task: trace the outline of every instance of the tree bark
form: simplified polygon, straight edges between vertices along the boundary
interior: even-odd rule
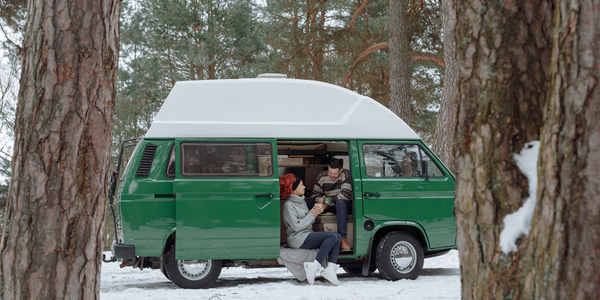
[[[388,45],[390,53],[390,109],[406,123],[411,126],[412,120],[411,105],[410,82],[411,71],[410,66],[410,48],[408,32],[407,11],[407,0],[390,0],[389,4],[390,22],[390,37]]]
[[[7,224],[0,240],[2,267],[0,294],[2,299],[94,299],[99,297],[103,223],[106,206],[106,185],[111,142],[111,127],[116,91],[115,87],[119,48],[119,23],[120,2],[116,0],[31,0],[28,4],[28,14],[23,46],[23,62],[15,128],[15,143],[12,167],[12,174],[7,203]]]
[[[541,135],[541,146],[539,164],[539,175],[538,200],[532,223],[531,233],[523,255],[528,263],[525,275],[525,299],[596,299],[600,292],[600,184],[600,0],[584,0],[577,2],[559,0],[555,14],[552,62],[552,82],[544,115],[545,119]]]
[[[435,128],[434,141],[432,147],[434,151],[447,166],[453,169],[452,162],[452,150],[454,142],[454,134],[456,126],[456,120],[457,102],[455,101],[456,91],[456,84],[458,72],[455,55],[455,49],[456,45],[454,36],[456,20],[456,13],[454,9],[454,2],[451,0],[442,0],[443,21],[444,57],[445,68],[443,89],[440,108],[438,112],[436,130]]]
[[[455,1],[458,17],[456,27],[456,56],[458,68],[458,113],[454,147],[457,178],[455,208],[459,254],[461,265],[462,298],[470,299],[510,298],[518,300],[521,296],[519,269],[519,253],[507,256],[502,253],[499,246],[499,236],[504,226],[503,221],[505,216],[519,209],[528,195],[528,185],[526,177],[520,172],[513,159],[513,153],[519,153],[526,142],[539,139],[539,132],[543,121],[542,112],[550,77],[552,3],[548,0],[529,0],[519,1],[510,0],[506,1]]]

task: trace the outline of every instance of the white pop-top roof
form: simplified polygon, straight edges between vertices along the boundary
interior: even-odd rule
[[[321,82],[305,80],[266,78],[257,79],[238,79],[191,81],[177,82],[165,101],[146,135],[147,138],[271,138],[304,139],[420,139],[418,135],[403,121],[388,109],[372,99],[341,87]]]

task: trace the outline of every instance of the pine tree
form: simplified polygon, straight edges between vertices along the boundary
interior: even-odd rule
[[[23,62],[15,124],[15,144],[6,212],[6,221],[0,241],[1,269],[0,294],[3,299],[95,299],[99,297],[102,230],[106,204],[106,181],[108,173],[107,163],[110,155],[111,129],[119,52],[118,36],[120,1],[65,1],[59,2],[39,0],[29,2],[26,28],[22,50]]]
[[[118,89],[114,128],[115,132],[115,146],[120,140],[144,135],[167,95],[177,81],[227,78],[256,77],[254,66],[264,48],[255,11],[250,1],[228,1],[206,0],[192,2],[180,0],[149,0],[137,3],[139,7],[124,1],[121,26],[124,63],[119,72]]]

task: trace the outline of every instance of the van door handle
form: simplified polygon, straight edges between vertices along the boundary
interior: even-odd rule
[[[381,195],[378,193],[364,193],[364,197],[378,197]]]
[[[263,194],[259,195],[255,195],[254,198],[256,204],[258,208],[259,209],[263,209],[275,200],[274,195],[272,194]]]
[[[262,195],[255,195],[256,198],[273,198],[273,194],[264,194]]]

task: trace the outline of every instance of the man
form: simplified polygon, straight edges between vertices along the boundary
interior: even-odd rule
[[[311,195],[307,203],[310,210],[316,203],[324,203],[324,197],[331,197],[335,205],[327,207],[326,212],[334,212],[337,216],[337,224],[338,232],[342,236],[341,249],[343,251],[351,249],[346,240],[347,234],[347,222],[349,210],[352,210],[352,202],[353,196],[350,172],[343,168],[343,159],[332,158],[328,166],[328,171],[320,173],[317,178]]]

